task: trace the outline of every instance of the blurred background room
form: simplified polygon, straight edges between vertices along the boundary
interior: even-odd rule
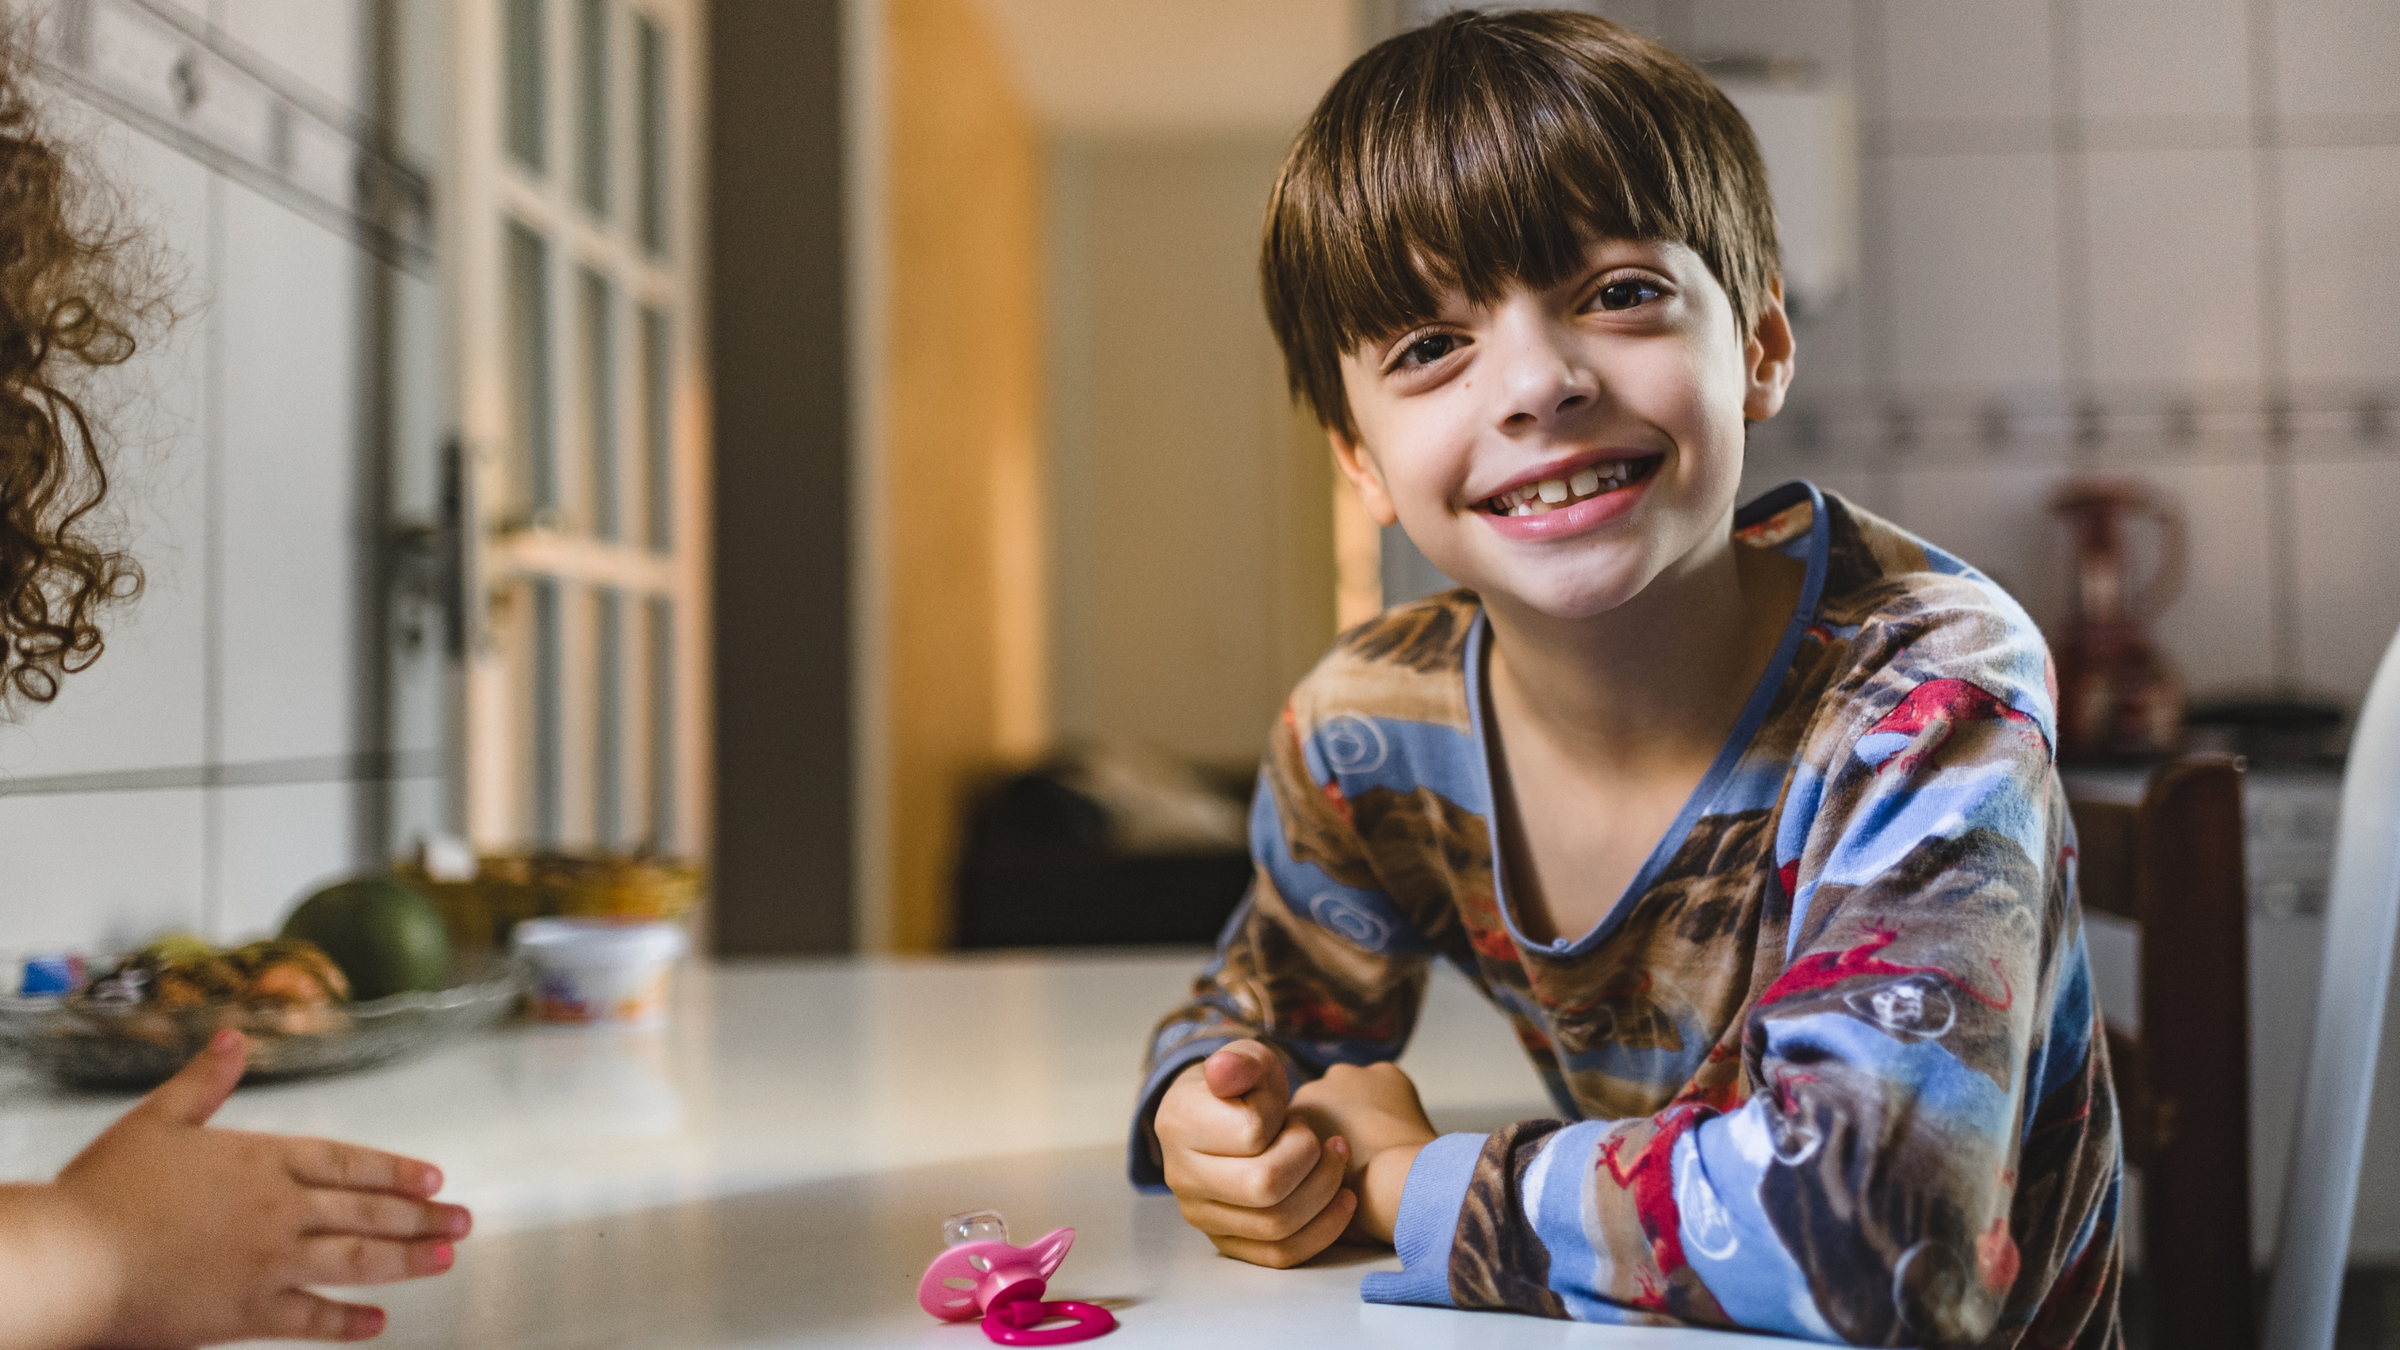
[[[1255,283],[1258,219],[1285,145],[1326,83],[1365,45],[1450,7],[1413,0],[7,0],[37,24],[49,106],[166,251],[182,317],[104,387],[120,428],[116,528],[149,576],[94,668],[0,727],[0,946],[111,949],[178,927],[223,942],[255,934],[325,881],[388,868],[636,858],[703,868],[702,946],[721,958],[1208,941],[1241,895],[1249,776],[1283,695],[1343,626],[1446,583],[1339,485],[1317,428],[1290,403]],[[2145,635],[2143,726],[2092,742],[2093,773],[2196,745],[2248,755],[2255,1213],[2273,1215],[2308,1032],[2342,738],[2400,608],[2400,23],[2378,0],[1590,0],[1585,4],[1699,58],[1755,121],[1775,180],[1799,352],[1790,406],[1753,432],[1745,493],[1806,476],[1989,571],[2063,644],[2118,594]],[[2400,1269],[2400,1055],[2386,1054],[2352,1248],[2357,1265]],[[2099,934],[2102,1000],[2123,1000],[2131,959]]]

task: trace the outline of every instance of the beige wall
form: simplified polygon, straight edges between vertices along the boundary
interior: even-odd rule
[[[1260,214],[1287,138],[1282,134],[1239,132],[1107,138],[1063,135],[1051,143],[1047,197],[1053,598],[1051,716],[1061,738],[1138,741],[1213,762],[1253,760],[1289,686],[1321,655],[1334,630],[1333,476],[1323,439],[1290,405],[1258,295],[1255,266]]]
[[[877,619],[890,679],[882,737],[888,848],[881,861],[891,949],[923,952],[947,944],[961,807],[973,783],[1002,758],[1030,753],[1046,740],[1042,689],[1040,163],[1038,135],[976,7],[967,0],[886,0],[884,111],[887,129],[885,348],[878,411],[879,490],[870,507],[888,600]]]

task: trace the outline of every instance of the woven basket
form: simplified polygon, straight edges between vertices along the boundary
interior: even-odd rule
[[[669,858],[573,855],[554,853],[512,853],[481,856],[476,878],[461,882],[433,881],[415,861],[397,865],[395,875],[430,898],[445,918],[454,947],[464,951],[502,947],[517,923],[535,917],[566,916],[646,921],[678,921],[697,908],[705,875],[696,864]]]

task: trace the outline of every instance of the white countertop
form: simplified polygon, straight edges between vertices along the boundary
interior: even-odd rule
[[[1695,1346],[1767,1343],[1763,1338],[1581,1326],[1516,1316],[1363,1305],[1357,1279],[1397,1259],[1341,1249],[1298,1271],[1269,1271],[1218,1257],[1164,1197],[1138,1197],[1124,1179],[1124,1140],[1141,1047],[1152,1021],[1180,998],[1201,954],[995,956],[899,962],[686,963],[668,1027],[647,1033],[510,1026],[415,1062],[355,1076],[240,1090],[218,1118],[228,1126],[333,1136],[423,1157],[446,1169],[449,1197],[473,1208],[478,1223],[452,1274],[370,1294],[393,1313],[383,1346],[493,1350],[984,1346],[975,1326],[937,1324],[914,1305],[915,1281],[938,1250],[937,1221],[956,1210],[999,1208],[1020,1244],[1064,1224],[1080,1234],[1052,1290],[1114,1307],[1122,1327],[1105,1345]],[[1453,973],[1442,972],[1406,1059],[1437,1127],[1469,1130],[1550,1112],[1536,1079],[1501,1022]],[[126,1106],[128,1098],[60,1094],[13,1069],[0,1070],[0,1179],[45,1179]]]

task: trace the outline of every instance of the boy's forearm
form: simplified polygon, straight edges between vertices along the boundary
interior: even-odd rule
[[[116,1303],[113,1262],[106,1240],[84,1210],[54,1184],[0,1184],[0,1279],[11,1291],[0,1303],[0,1350],[64,1350],[89,1343],[104,1333]]]

